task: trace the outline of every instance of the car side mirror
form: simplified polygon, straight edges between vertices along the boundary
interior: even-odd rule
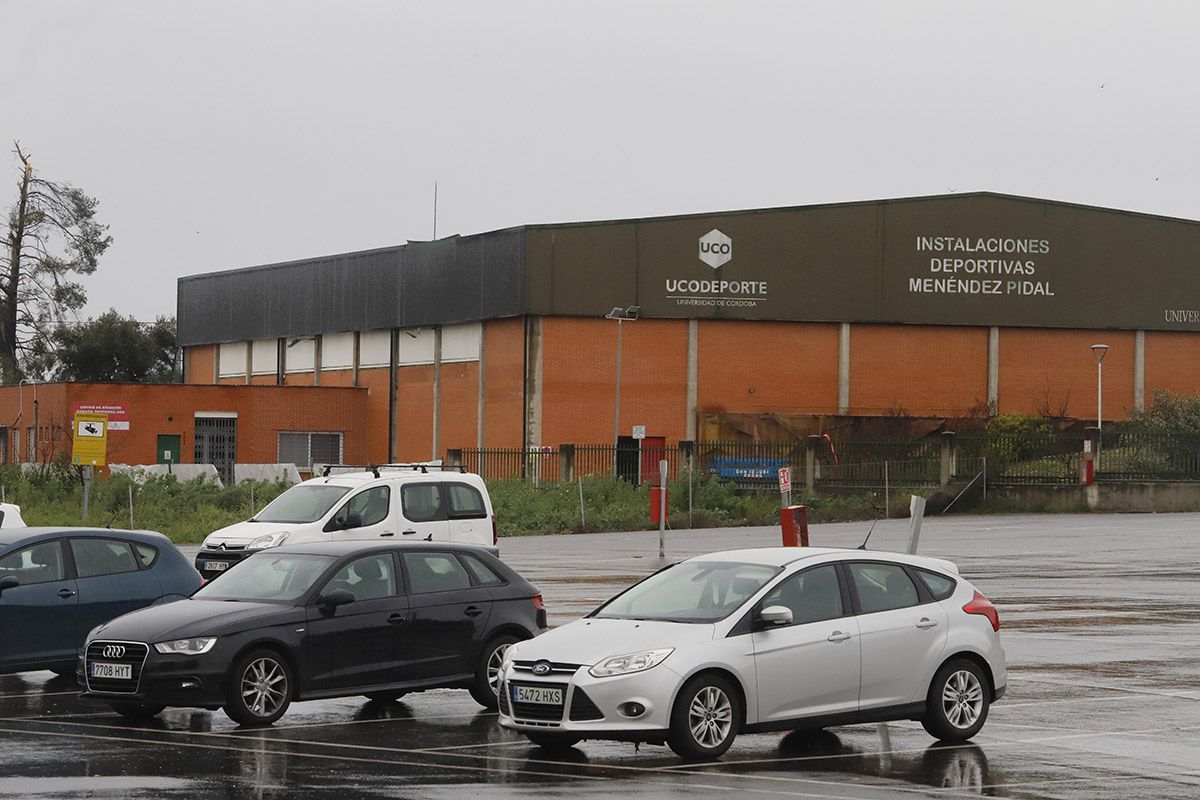
[[[18,587],[20,583],[19,579],[15,576],[10,575],[0,578],[0,592],[9,589]]]
[[[319,602],[323,605],[331,608],[350,603],[355,602],[356,598],[354,594],[348,590],[343,588],[336,588],[323,595],[322,595]]]
[[[790,625],[793,621],[793,614],[790,608],[782,606],[770,606],[761,611],[759,617],[760,621],[766,626],[773,626]]]

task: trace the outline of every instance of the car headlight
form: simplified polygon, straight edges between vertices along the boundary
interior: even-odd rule
[[[206,653],[212,648],[217,640],[217,637],[198,637],[158,643],[154,644],[154,648],[161,654],[172,654],[195,655]]]
[[[594,677],[606,677],[627,674],[647,670],[656,666],[664,660],[673,652],[674,648],[667,648],[627,654],[609,658],[589,669],[589,673]]]
[[[278,532],[261,536],[252,540],[247,546],[247,550],[258,550],[270,548],[281,545],[289,536],[289,532]]]

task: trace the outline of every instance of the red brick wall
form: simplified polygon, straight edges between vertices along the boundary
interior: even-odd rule
[[[615,396],[617,322],[603,319],[546,317],[542,320],[543,346],[542,444],[581,443],[606,443],[612,441]],[[639,320],[622,323],[620,435],[630,435],[633,424],[645,425],[647,436],[664,436],[673,441],[686,437],[687,321],[672,320]]]
[[[491,448],[522,446],[524,415],[524,317],[487,321],[483,326],[484,375],[486,391],[484,431],[485,447]]]
[[[402,366],[398,371],[398,390],[397,411],[399,423],[397,457],[400,463],[433,459],[432,443],[433,365]],[[386,393],[384,397],[386,415]]]
[[[322,370],[320,380],[322,386],[352,386],[354,377],[353,370],[349,369],[341,369],[337,370]]]
[[[1056,414],[1065,411],[1066,416],[1094,420],[1097,409],[1097,366],[1089,346],[1095,343],[1107,343],[1111,348],[1103,362],[1104,390],[1104,419],[1114,419],[1128,416],[1134,408],[1133,392],[1134,334],[1130,332],[1078,330],[1006,329],[1000,331],[1000,368],[999,409],[1001,413],[1017,413],[1033,415]],[[1152,368],[1147,364],[1147,376]]]
[[[837,408],[838,372],[838,326],[834,324],[730,321],[701,321],[698,326],[698,412],[754,414],[774,411],[803,414],[835,413]],[[684,383],[679,391],[687,391]]]
[[[389,455],[388,439],[389,435],[389,370],[385,368],[360,369],[359,384],[367,389],[367,406],[366,413],[368,429],[370,433],[367,458],[369,463],[387,463]]]
[[[184,361],[186,370],[185,383],[194,384],[212,384],[214,376],[214,364],[217,345],[206,345],[186,348]]]
[[[477,446],[477,423],[479,362],[457,362],[441,364],[440,445],[441,452],[438,457],[444,457],[446,450],[451,448],[472,449]]]
[[[351,388],[264,387],[235,387],[188,385],[84,384],[46,384],[38,387],[39,425],[53,427],[61,431],[56,450],[70,454],[71,405],[75,402],[125,404],[130,417],[130,429],[109,431],[108,460],[112,463],[156,463],[157,434],[178,434],[181,438],[181,460],[187,464],[193,461],[195,411],[238,412],[237,460],[242,463],[272,463],[277,460],[278,432],[287,430],[343,432],[344,458],[364,462],[367,456],[367,392]],[[0,414],[14,420],[19,404],[17,387],[4,387],[0,389]],[[19,425],[25,438],[24,428],[32,423],[31,392],[24,388],[26,410]]]
[[[957,327],[859,324],[850,326],[850,414],[867,416],[896,414],[918,416],[963,415],[972,410],[986,410],[987,388],[988,329],[981,327]]]
[[[1145,404],[1148,409],[1152,403],[1155,390],[1166,390],[1177,394],[1190,395],[1200,394],[1200,336],[1194,333],[1156,332],[1147,332],[1145,336]],[[1107,387],[1108,371],[1108,357],[1105,358],[1105,382]]]

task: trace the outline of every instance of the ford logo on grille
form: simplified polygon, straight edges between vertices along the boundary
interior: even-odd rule
[[[103,656],[107,658],[121,658],[125,656],[126,649],[123,645],[106,645],[103,650]]]
[[[532,672],[536,675],[545,675],[549,673],[552,668],[550,663],[546,661],[539,661],[532,666]]]

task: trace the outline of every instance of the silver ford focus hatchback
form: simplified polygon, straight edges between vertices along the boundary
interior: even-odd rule
[[[682,757],[697,760],[717,758],[731,746],[737,734],[906,719],[919,720],[930,734],[941,740],[968,740],[983,727],[990,707],[1006,690],[1006,664],[996,607],[947,561],[905,554],[818,548],[769,548],[711,553],[669,566],[620,593],[586,617],[508,649],[498,683],[500,723],[546,748],[569,747],[583,739],[608,739],[667,744]]]

